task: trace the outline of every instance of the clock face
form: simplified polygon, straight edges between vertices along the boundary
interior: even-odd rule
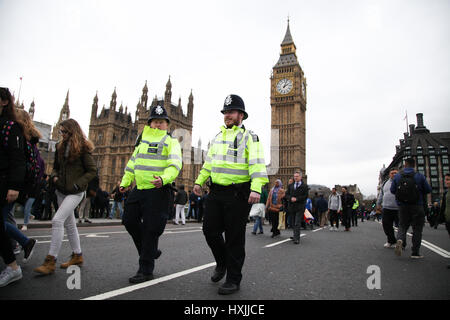
[[[277,84],[276,88],[278,92],[282,94],[286,94],[290,92],[293,86],[293,84],[291,80],[289,79],[281,79]]]

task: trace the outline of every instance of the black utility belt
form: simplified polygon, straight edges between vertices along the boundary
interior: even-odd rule
[[[251,182],[246,182],[245,183],[241,183],[237,184],[234,183],[230,185],[226,186],[221,185],[213,183],[211,183],[210,189],[213,190],[218,191],[222,191],[241,190],[250,189]]]

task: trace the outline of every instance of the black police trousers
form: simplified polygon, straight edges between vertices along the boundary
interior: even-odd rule
[[[169,191],[166,187],[142,190],[134,188],[125,203],[122,223],[132,238],[139,254],[139,268],[138,272],[148,275],[153,273],[154,267],[154,259],[156,256],[158,248],[158,240],[164,231],[168,217],[169,201]]]
[[[245,237],[246,227],[249,211],[248,199],[250,192],[250,183],[234,186],[225,187],[213,184],[205,206],[205,213],[203,225],[203,233],[216,261],[217,268],[226,269],[227,273],[226,278],[226,282],[230,282],[236,284],[240,284],[242,277],[241,271],[245,260]],[[225,240],[222,234],[225,233]]]

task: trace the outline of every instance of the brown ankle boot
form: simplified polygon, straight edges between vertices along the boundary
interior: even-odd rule
[[[65,269],[72,265],[82,265],[83,263],[83,258],[81,253],[79,254],[72,253],[70,261],[69,261],[65,263],[61,264],[61,268],[64,269]]]
[[[44,262],[42,266],[39,267],[34,269],[35,272],[47,275],[54,273],[56,266],[55,267],[56,261],[55,256],[47,255]]]

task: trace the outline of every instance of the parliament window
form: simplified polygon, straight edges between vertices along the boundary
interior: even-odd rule
[[[432,167],[430,167],[430,175],[433,176],[437,176],[438,174],[437,168],[434,166]]]
[[[418,156],[417,158],[417,162],[420,166],[421,163],[423,165],[424,164],[424,160],[423,156]]]
[[[443,171],[443,175],[448,174],[446,173],[450,173],[450,167],[448,166],[443,166],[442,171]]]
[[[447,155],[443,155],[442,158],[442,164],[444,165],[445,164],[449,164],[448,156]]]
[[[436,157],[437,156],[430,156],[430,164],[437,164]]]

